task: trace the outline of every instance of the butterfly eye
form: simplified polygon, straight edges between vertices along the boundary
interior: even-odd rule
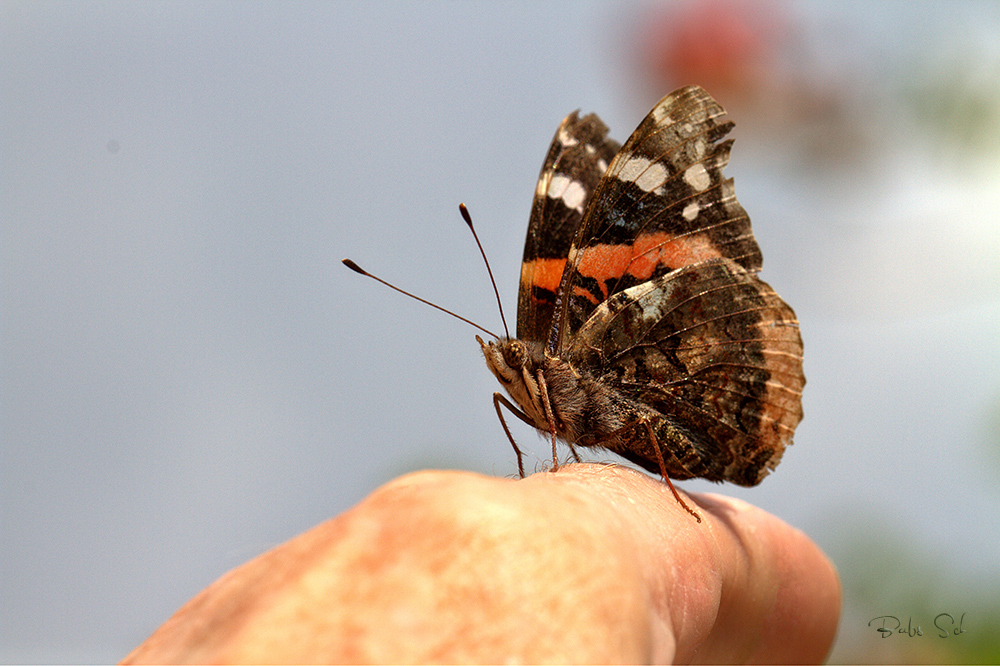
[[[502,350],[505,362],[512,368],[519,369],[523,367],[525,363],[527,354],[524,346],[519,340],[513,340],[509,345],[505,346]]]

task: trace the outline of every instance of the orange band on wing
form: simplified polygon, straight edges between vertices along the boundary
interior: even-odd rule
[[[521,279],[521,284],[555,293],[558,289],[566,262],[565,258],[557,259],[536,259],[522,264]]]
[[[637,237],[633,245],[595,245],[585,250],[578,266],[579,274],[602,282],[628,274],[640,280],[648,280],[661,265],[673,269],[723,255],[705,234],[681,237],[673,237],[669,234],[658,232]]]
[[[674,237],[665,233],[659,232],[639,236],[632,245],[619,245],[601,244],[589,247],[584,251],[578,266],[578,272],[583,276],[596,280],[602,292],[599,296],[578,286],[574,288],[574,295],[584,297],[595,305],[608,297],[608,282],[627,274],[641,281],[650,279],[659,266],[664,266],[673,269],[722,255],[705,234],[681,237]],[[559,287],[567,259],[543,259],[539,258],[522,264],[521,284],[531,288],[556,293]]]

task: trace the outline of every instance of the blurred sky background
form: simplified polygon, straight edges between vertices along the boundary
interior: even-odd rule
[[[1000,7],[995,3],[758,2],[422,3],[0,2],[0,609],[0,662],[106,662],[119,660],[193,595],[231,568],[349,507],[397,474],[425,467],[453,467],[510,477],[517,466],[489,399],[496,388],[469,327],[344,269],[343,257],[490,328],[500,328],[492,288],[456,205],[468,204],[513,319],[521,252],[537,173],[556,127],[569,111],[597,112],[623,142],[656,100],[681,84],[700,83],[727,108],[738,127],[729,168],[764,253],[763,277],[797,310],[806,347],[805,418],[778,471],[752,490],[685,481],[683,489],[739,495],[803,529],[832,555],[845,581],[845,611],[833,660],[969,661],[999,659],[1000,530]],[[881,638],[867,623],[879,615],[912,616],[926,636]],[[547,444],[511,418],[532,470],[547,464]],[[942,612],[965,614],[963,634],[941,640],[931,623]]]

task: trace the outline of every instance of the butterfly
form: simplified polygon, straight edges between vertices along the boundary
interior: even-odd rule
[[[735,197],[733,181],[723,176],[733,141],[725,138],[733,126],[723,108],[702,88],[691,86],[674,91],[658,102],[623,146],[608,137],[608,127],[595,115],[570,114],[559,126],[543,165],[535,193],[521,267],[516,337],[485,341],[477,335],[487,365],[509,395],[494,393],[494,407],[517,454],[519,473],[524,476],[522,455],[504,420],[501,406],[552,438],[554,469],[557,439],[576,447],[604,448],[662,477],[684,508],[701,520],[680,498],[669,479],[699,478],[755,486],[778,464],[802,417],[803,351],[799,325],[793,310],[757,275],[763,260],[747,214]]]

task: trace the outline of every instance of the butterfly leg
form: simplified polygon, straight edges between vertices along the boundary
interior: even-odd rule
[[[651,425],[648,420],[643,419],[641,422],[645,428],[652,444],[652,447],[656,454],[662,477],[670,489],[678,503],[700,523],[702,522],[699,514],[692,510],[681,498],[669,479],[663,455]]]
[[[552,446],[553,472],[558,471],[559,467],[557,455],[557,450],[556,427],[547,389],[547,385],[543,374],[540,370],[536,376],[538,386],[549,428],[551,434]]]
[[[581,463],[582,461],[577,450],[575,446],[572,442],[567,442],[573,459],[577,463]]]
[[[507,425],[500,408],[501,404],[526,424],[536,428],[538,427],[534,421],[499,392],[494,392],[493,399],[495,408],[502,426],[517,456],[520,477],[525,478],[522,459],[522,453],[516,443]],[[554,417],[548,399],[547,389],[544,384],[544,379],[540,379],[540,386],[544,405],[552,436],[553,471],[558,471],[558,466]],[[574,447],[570,444],[571,451],[576,461],[580,463],[580,459]]]
[[[621,434],[640,426],[645,428],[656,455],[663,481],[667,484],[678,503],[701,524],[701,517],[684,502],[670,480],[661,449],[650,422],[646,418],[641,418],[627,424],[609,434],[601,440],[593,443],[599,445],[601,441],[605,441],[619,438]]]
[[[519,409],[511,403],[508,399],[498,392],[493,393],[493,401],[498,417],[505,432],[516,453],[520,479],[525,477],[522,457],[522,453],[516,443],[503,416],[500,408],[502,404],[516,416],[533,427],[534,423]]]

